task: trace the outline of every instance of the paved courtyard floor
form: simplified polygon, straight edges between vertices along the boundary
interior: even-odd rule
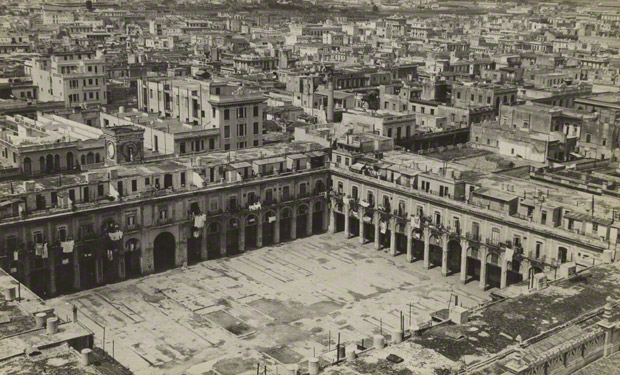
[[[460,304],[469,307],[489,300],[488,293],[479,290],[476,282],[461,285],[458,274],[443,278],[438,267],[425,271],[422,262],[408,263],[404,254],[393,257],[383,251],[375,251],[372,244],[360,245],[357,238],[345,239],[342,233],[314,236],[279,245],[254,250],[235,257],[203,262],[195,265],[53,299],[47,302],[62,316],[70,316],[71,303],[78,307],[80,320],[95,332],[97,345],[101,347],[105,325],[105,350],[137,374],[197,374],[222,375],[255,374],[257,364],[269,366],[268,374],[275,374],[276,367],[284,374],[284,365],[301,362],[313,355],[329,361],[328,349],[333,350],[339,335],[342,343],[358,343],[381,331],[387,335],[389,330],[399,326],[401,311],[408,327],[410,310],[412,320],[428,316],[432,312],[447,308],[452,294],[458,295]]]

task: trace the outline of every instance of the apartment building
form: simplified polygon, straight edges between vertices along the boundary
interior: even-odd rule
[[[384,249],[393,255],[406,254],[408,261],[422,261],[425,268],[441,267],[442,276],[459,273],[461,282],[476,280],[481,289],[502,288],[525,279],[533,282],[535,273],[557,269],[564,263],[592,264],[594,260],[613,259],[613,248],[618,241],[619,225],[612,220],[604,218],[600,211],[593,215],[580,214],[585,210],[561,202],[560,196],[572,195],[575,199],[588,199],[589,194],[582,194],[571,189],[560,189],[555,185],[556,197],[528,192],[529,183],[515,178],[498,187],[492,175],[471,180],[466,177],[464,168],[438,160],[397,151],[382,151],[380,159],[353,143],[346,137],[332,152],[333,159],[330,169],[331,189],[330,232],[344,232],[347,237],[358,237],[361,243],[373,242],[377,250]],[[605,205],[614,199],[607,198]]]
[[[95,51],[85,50],[81,51],[54,52],[49,55],[34,57],[31,62],[30,73],[33,83],[39,87],[38,97],[40,101],[60,101],[65,102],[65,106],[69,108],[78,106],[83,107],[107,104],[107,89],[105,67],[105,61],[96,57]]]
[[[139,108],[145,112],[155,113],[162,117],[174,117],[185,123],[205,126],[207,129],[219,129],[219,149],[226,150],[233,150],[254,147],[260,147],[263,143],[263,115],[266,99],[262,94],[227,82],[206,81],[159,78],[138,79],[138,98]]]
[[[319,145],[311,143],[280,144],[263,147],[260,153],[245,150],[215,153],[204,156],[149,159],[149,155],[142,150],[144,129],[130,124],[102,128],[106,151],[104,165],[81,173],[37,178],[21,182],[0,183],[2,200],[0,214],[0,266],[40,296],[46,297],[72,292],[201,261],[237,254],[246,250],[323,232],[328,224],[326,194],[328,172],[326,154]]]

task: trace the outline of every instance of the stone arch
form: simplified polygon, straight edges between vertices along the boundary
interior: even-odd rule
[[[258,219],[257,215],[253,214],[250,214],[246,216],[245,221],[245,225],[257,225],[258,223]]]
[[[322,201],[319,200],[315,202],[313,206],[313,211],[315,212],[322,211],[324,206]]]
[[[131,238],[125,241],[125,245],[124,247],[126,251],[135,251],[140,250],[140,240],[136,238]]]
[[[308,213],[308,205],[304,204],[298,206],[296,210],[297,215],[304,215]]]
[[[52,172],[54,169],[54,157],[50,154],[49,153],[46,157],[46,172]]]
[[[55,156],[54,154],[54,170],[56,171],[60,171],[61,167],[60,159],[60,155],[56,154]]]
[[[232,218],[230,218],[227,223],[227,227],[229,230],[232,229],[237,229],[239,226],[239,219],[238,219],[234,217]]]
[[[153,256],[155,272],[160,272],[175,268],[176,248],[176,241],[174,235],[169,232],[162,232],[157,235],[153,243]]]
[[[291,207],[285,207],[283,208],[282,209],[280,215],[281,218],[288,218],[292,217]]]
[[[210,234],[220,233],[221,231],[221,225],[219,222],[215,221],[214,221],[207,226],[207,233]]]

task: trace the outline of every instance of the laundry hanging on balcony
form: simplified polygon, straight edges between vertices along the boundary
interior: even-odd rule
[[[256,211],[261,209],[261,203],[259,202],[252,204],[249,206],[249,210],[252,211]]]
[[[115,199],[117,200],[119,197],[119,192],[116,190],[112,184],[109,184],[109,195]]]
[[[17,251],[14,251],[13,254],[14,261],[18,261],[19,257],[19,255]]]
[[[276,217],[274,216],[269,216],[268,219],[268,223],[271,223],[275,221],[276,219]]]
[[[200,215],[198,215],[194,216],[194,227],[197,228],[203,228],[206,220],[206,215],[204,214]]]
[[[343,203],[346,205],[348,205],[350,200],[349,199],[348,197],[343,197]]]
[[[111,232],[108,234],[110,239],[114,241],[118,241],[122,239],[123,235],[123,232],[121,231],[117,231],[115,232]]]
[[[196,172],[192,172],[192,180],[193,184],[197,186],[198,188],[202,188],[204,185],[204,181],[201,176],[197,173]]]
[[[385,221],[381,221],[380,224],[380,230],[382,234],[386,234],[387,230],[387,223]]]
[[[38,256],[42,257],[45,251],[46,253],[47,249],[47,243],[39,243],[35,244],[35,252],[36,256]]]
[[[410,224],[412,229],[419,229],[420,227],[420,218],[417,216],[412,216],[410,220]]]
[[[72,253],[74,249],[74,240],[70,240],[66,241],[62,241],[60,244],[63,250],[63,253]]]

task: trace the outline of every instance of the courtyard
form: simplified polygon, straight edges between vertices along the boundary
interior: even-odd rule
[[[339,335],[342,344],[371,342],[373,334],[383,333],[387,338],[391,330],[399,327],[402,312],[406,328],[411,322],[429,318],[431,313],[444,309],[456,295],[460,304],[468,308],[489,301],[489,291],[482,292],[475,281],[462,285],[457,274],[442,278],[440,267],[424,270],[422,261],[408,263],[404,254],[394,257],[383,251],[375,251],[372,243],[360,245],[357,238],[345,239],[343,233],[319,235],[243,253],[239,256],[215,260],[56,298],[47,302],[62,316],[71,316],[71,304],[78,307],[80,321],[95,333],[95,344],[101,347],[105,344],[105,350],[137,374],[219,374],[224,375],[255,374],[257,365],[267,366],[269,374],[284,373],[284,365],[298,363],[305,364],[307,358],[317,356],[324,363],[330,363]]]

